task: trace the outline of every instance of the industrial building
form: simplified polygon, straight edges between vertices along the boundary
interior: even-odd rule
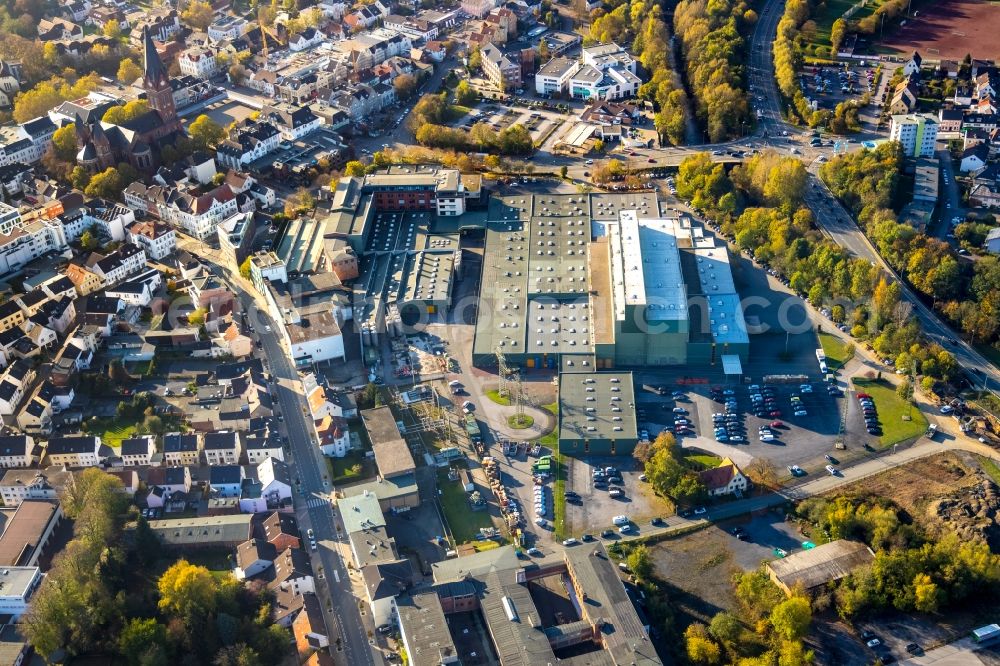
[[[874,553],[863,543],[839,539],[810,549],[798,552],[781,559],[775,560],[766,564],[769,578],[789,596],[795,589],[810,590],[845,577],[858,567],[869,564],[874,560]]]
[[[571,548],[543,564],[521,562],[512,545],[432,564],[434,585],[393,600],[401,636],[411,664],[421,666],[471,662],[500,664],[504,666],[533,666],[540,664],[631,666],[658,666],[661,662],[612,562],[601,543]],[[560,612],[553,612],[553,598],[565,601]],[[462,629],[484,625],[485,632]]]
[[[633,382],[631,372],[564,372],[559,375],[559,418],[560,452],[569,455],[630,455],[638,439]]]
[[[748,333],[732,277],[728,251],[688,216],[663,216],[654,193],[598,194],[514,196],[493,200],[489,208],[484,265],[472,361],[483,368],[493,365],[498,347],[510,363],[529,368],[556,368],[562,354],[593,354],[595,368],[716,364],[726,355],[746,360],[749,349]]]

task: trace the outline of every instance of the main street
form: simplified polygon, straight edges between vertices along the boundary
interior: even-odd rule
[[[252,292],[242,286],[242,279],[219,261],[215,250],[192,239],[182,238],[179,245],[201,258],[210,268],[239,298],[240,304],[261,343],[259,354],[273,379],[272,390],[288,439],[292,454],[287,461],[292,472],[296,511],[304,549],[308,547],[305,532],[312,528],[319,548],[311,552],[313,567],[317,580],[316,591],[324,610],[331,643],[331,650],[337,662],[351,666],[384,666],[385,662],[381,653],[367,637],[375,635],[370,616],[360,614],[359,599],[352,588],[351,576],[341,553],[347,551],[344,533],[330,501],[332,491],[326,465],[312,434],[312,429],[305,416],[306,404],[300,377],[283,346],[276,323],[271,319]]]

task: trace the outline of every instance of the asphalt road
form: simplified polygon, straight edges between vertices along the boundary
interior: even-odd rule
[[[369,632],[375,628],[366,625],[359,611],[358,602],[352,590],[350,575],[336,546],[338,541],[337,520],[329,500],[330,486],[327,477],[327,467],[318,448],[314,443],[310,428],[303,411],[306,405],[299,376],[280,341],[276,325],[248,292],[234,282],[226,281],[240,299],[261,341],[265,364],[277,382],[276,395],[292,451],[289,462],[293,477],[301,481],[301,486],[293,489],[300,529],[303,533],[311,527],[318,543],[318,551],[311,552],[314,574],[318,575],[322,566],[323,580],[317,580],[317,593],[327,613],[326,618],[334,656],[337,661],[352,666],[384,666],[382,655],[368,641]],[[338,651],[336,643],[338,639],[342,642]],[[308,547],[304,537],[302,547]]]

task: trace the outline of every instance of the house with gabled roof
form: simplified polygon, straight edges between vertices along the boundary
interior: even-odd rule
[[[718,467],[700,472],[699,479],[705,486],[710,496],[716,496],[736,494],[740,495],[748,489],[750,482],[733,460],[727,457],[720,462]]]

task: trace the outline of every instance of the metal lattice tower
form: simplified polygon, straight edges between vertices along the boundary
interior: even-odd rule
[[[509,397],[509,377],[510,369],[507,364],[502,348],[498,345],[495,349],[495,354],[497,358],[499,381],[498,394],[502,397]]]
[[[520,424],[524,422],[524,413],[523,386],[521,380],[521,376],[519,371],[513,370],[510,379],[511,401],[513,402],[515,409],[514,415],[515,423]]]

